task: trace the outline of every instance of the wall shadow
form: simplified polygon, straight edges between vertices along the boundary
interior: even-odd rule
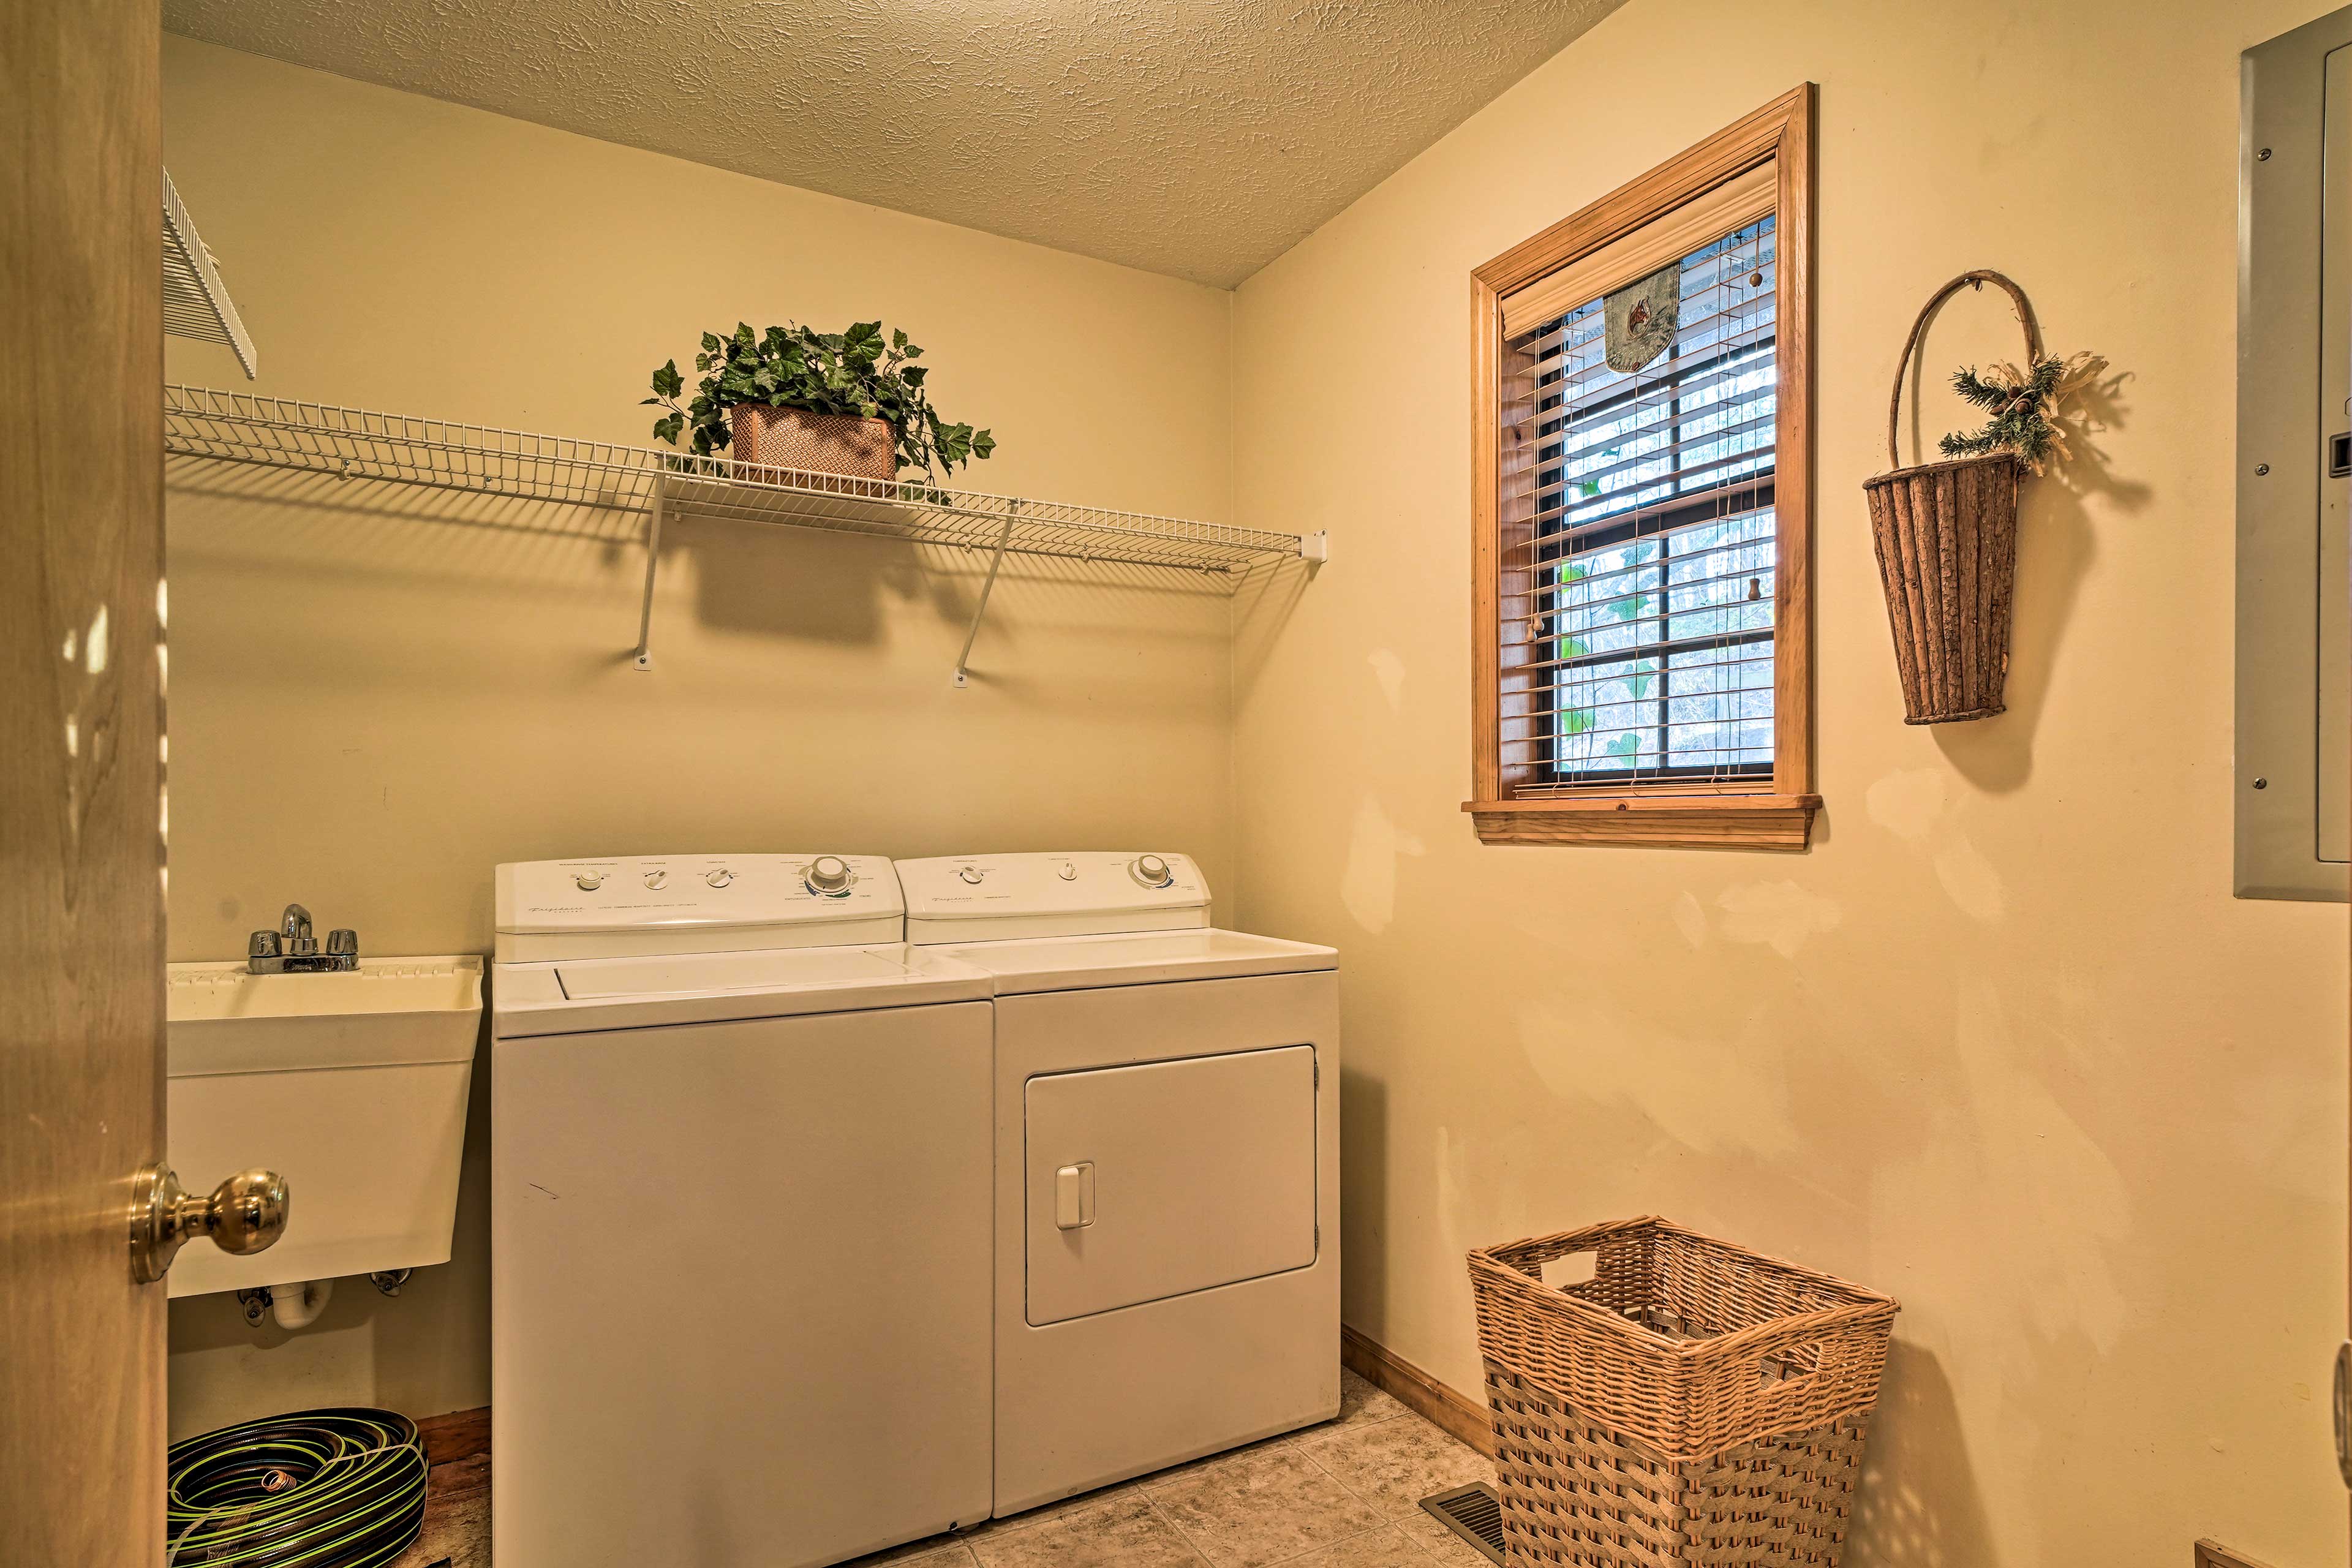
[[[2044,477],[2024,476],[2020,497],[2015,588],[2004,699],[2008,710],[1989,719],[1931,727],[1938,746],[1958,771],[1989,794],[2014,793],[2029,782],[2033,767],[2033,748],[2077,602],[2099,549],[2090,509],[2095,500],[2108,514],[2128,517],[2145,513],[2153,497],[2148,485],[2116,474],[2098,437],[2126,426],[2130,409],[2123,395],[2130,373],[2106,374],[2075,396],[2064,422],[2072,456],[2053,462]]]
[[[1383,1282],[1390,1277],[1385,1236],[1378,1229],[1379,1218],[1390,1213],[1386,1157],[1389,1126],[1387,1085],[1377,1077],[1343,1065],[1340,1079],[1342,1283],[1342,1318],[1377,1340],[1389,1317]],[[1350,1218],[1355,1215],[1369,1216],[1360,1225]]]
[[[1981,1568],[1998,1559],[1948,1378],[1932,1352],[1897,1339],[1893,1341],[1857,1489],[1849,1542],[1848,1561],[1875,1568]]]
[[[512,580],[569,581],[585,560],[635,585],[643,568],[647,518],[633,509],[504,496],[412,482],[336,476],[179,455],[166,460],[167,496],[182,503],[171,547],[182,557],[265,563],[274,574],[326,579],[359,575],[435,585],[475,573]],[[656,590],[655,640],[673,598],[670,574],[692,563],[694,614],[703,626],[725,633],[846,646],[880,642],[892,603],[922,605],[941,627],[968,628],[987,584],[990,551],[880,535],[687,513],[666,522]],[[1246,575],[1167,566],[1007,553],[996,582],[996,601],[1033,611],[1048,602],[1083,622],[1089,611],[1068,599],[1140,595],[1172,599],[1232,596]],[[982,638],[1015,638],[1008,618],[992,619]],[[1150,624],[1130,602],[1116,616],[1126,626]],[[603,663],[627,664],[632,653],[624,647]],[[478,547],[447,528],[478,531]]]
[[[1315,576],[1318,564],[1289,559],[1246,574],[1235,591],[1233,616],[1233,663],[1236,709],[1251,691],[1270,658],[1274,646]]]

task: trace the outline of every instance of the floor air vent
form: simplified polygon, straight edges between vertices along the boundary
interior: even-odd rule
[[[1504,1562],[1504,1543],[1497,1492],[1487,1484],[1478,1483],[1435,1494],[1421,1500],[1423,1508],[1496,1563]]]

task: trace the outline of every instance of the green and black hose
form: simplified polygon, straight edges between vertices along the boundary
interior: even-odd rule
[[[428,1467],[415,1422],[391,1410],[327,1407],[236,1425],[171,1445],[167,1456],[167,1568],[383,1568],[407,1549],[422,1527]]]

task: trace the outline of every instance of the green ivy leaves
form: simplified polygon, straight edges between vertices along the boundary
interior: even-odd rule
[[[936,483],[941,472],[989,457],[996,447],[991,431],[943,420],[931,406],[924,387],[928,368],[912,363],[923,353],[900,330],[885,332],[880,321],[855,322],[839,333],[821,333],[795,323],[756,330],[741,321],[730,335],[703,331],[694,366],[701,377],[695,398],[680,407],[685,383],[674,359],[652,372],[650,405],[668,411],[652,426],[656,438],[674,445],[689,433],[693,451],[707,458],[732,441],[728,410],[743,403],[884,420],[896,433],[899,468],[920,469]]]

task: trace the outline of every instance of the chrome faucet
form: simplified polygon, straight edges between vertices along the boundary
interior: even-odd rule
[[[284,910],[278,930],[255,931],[248,939],[247,972],[257,974],[356,971],[359,965],[357,936],[354,930],[339,928],[329,931],[324,952],[320,952],[310,911],[299,903],[289,903]]]

